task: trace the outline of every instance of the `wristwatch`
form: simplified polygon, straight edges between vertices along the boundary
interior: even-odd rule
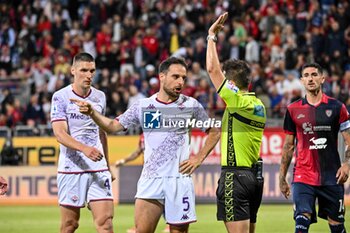
[[[208,40],[206,41],[211,40],[216,43],[217,41],[218,40],[216,35],[208,35],[206,39]]]

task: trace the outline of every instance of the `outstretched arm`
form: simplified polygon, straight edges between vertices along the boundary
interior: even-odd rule
[[[202,163],[211,151],[215,146],[219,140],[220,138],[220,132],[218,128],[213,127],[209,129],[207,139],[204,145],[196,156],[193,156],[186,160],[180,163],[180,173],[185,174],[192,174]]]
[[[220,63],[217,52],[216,47],[216,42],[214,41],[216,37],[218,32],[224,28],[223,24],[224,24],[227,18],[228,14],[226,11],[225,13],[221,14],[217,20],[211,26],[208,31],[207,45],[206,60],[206,68],[212,82],[217,91],[220,87],[225,78],[224,74],[222,73]]]
[[[115,164],[116,168],[117,167],[121,166],[129,162],[134,160],[140,156],[144,151],[144,148],[141,146],[138,147],[138,148],[127,157],[124,159],[118,160]]]
[[[295,136],[293,135],[287,134],[285,140],[284,145],[282,151],[282,156],[279,174],[279,182],[280,190],[287,200],[290,194],[290,187],[286,179],[287,172],[291,162],[293,156],[294,146],[294,142]]]
[[[69,99],[78,106],[79,106],[79,111],[83,114],[90,116],[95,122],[98,126],[102,128],[105,132],[109,133],[118,132],[124,130],[123,126],[117,121],[117,120],[106,117],[98,112],[94,110],[90,103],[83,101],[82,101],[75,99]]]

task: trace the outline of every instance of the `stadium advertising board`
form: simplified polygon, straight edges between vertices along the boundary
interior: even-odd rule
[[[54,137],[13,137],[13,144],[17,153],[22,159],[20,164],[33,166],[44,165],[57,165],[59,150],[59,145]],[[263,158],[265,163],[280,163],[280,154],[281,154],[284,135],[281,129],[275,128],[266,130],[264,134],[261,150],[261,155]],[[110,163],[112,163],[127,156],[137,148],[139,139],[139,136],[109,136],[108,139]],[[197,154],[200,149],[204,144],[207,137],[205,133],[201,132],[192,132],[190,152],[192,156]],[[220,144],[219,142],[204,162],[206,164],[220,164]],[[132,165],[142,165],[142,158],[138,158],[138,159],[130,163]],[[0,138],[0,145],[4,145],[4,138]]]
[[[7,194],[0,197],[0,205],[57,205],[57,189],[56,172],[57,168],[54,166],[20,166],[18,167],[0,167],[0,175],[4,177],[8,182],[9,186],[9,190]],[[217,186],[217,182],[220,176],[220,165],[203,165],[196,170],[193,176],[196,196],[196,202],[201,203],[215,203],[215,195]],[[142,166],[125,166],[115,169],[116,180],[113,184],[113,192],[115,199],[115,203],[119,202],[124,203],[130,203],[134,202],[134,196],[136,192],[137,181],[141,172]],[[263,203],[284,203],[289,201],[281,195],[278,184],[278,177],[279,165],[275,164],[264,164],[264,175],[265,179],[263,199]],[[345,201],[346,205],[350,205],[350,179],[345,185]],[[290,171],[288,174],[288,181],[291,177]]]
[[[215,203],[216,199],[216,194],[217,182],[220,177],[220,165],[202,165],[197,169],[193,175],[196,197],[196,202],[201,203]],[[279,164],[264,164],[264,173],[263,171],[265,182],[264,181],[263,203],[284,203],[291,202],[291,196],[289,200],[287,200],[282,195],[279,189]],[[142,166],[125,166],[119,168],[119,202],[124,203],[130,203],[134,201],[134,197],[136,190],[137,181],[141,173]],[[345,185],[345,201],[346,205],[350,205],[350,178]],[[292,168],[291,166],[286,178],[291,182]]]
[[[58,203],[57,192],[58,194],[57,183],[57,166],[25,166],[11,167],[5,166],[7,167],[0,167],[0,175],[6,179],[8,183],[8,191],[6,195],[0,197],[0,205],[57,205]],[[115,196],[119,196],[116,182],[113,182],[113,192]]]
[[[25,165],[35,166],[44,165],[57,165],[58,158],[59,152],[59,145],[57,141],[54,137],[13,137],[13,145],[15,149],[18,154],[22,159],[20,164]],[[108,136],[109,152],[110,162],[114,163],[117,160],[122,158],[126,156],[133,151],[137,147],[138,143],[138,136]],[[140,159],[133,162],[137,164],[142,164],[142,159]],[[4,144],[5,139],[1,138],[0,141],[0,145]]]

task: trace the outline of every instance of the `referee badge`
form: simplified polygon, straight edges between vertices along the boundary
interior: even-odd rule
[[[325,112],[327,116],[327,117],[331,117],[332,113],[332,110],[326,110]]]

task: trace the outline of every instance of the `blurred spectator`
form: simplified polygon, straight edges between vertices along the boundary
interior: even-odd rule
[[[94,42],[92,31],[85,31],[83,35],[83,43],[82,41],[83,50],[88,53],[90,53],[96,60],[97,54],[95,43],[95,40]]]
[[[43,58],[37,61],[36,61],[33,67],[33,74],[30,80],[31,88],[31,93],[33,94],[37,92],[38,93],[46,90],[47,88],[47,83],[52,75],[52,72],[48,69],[46,67],[48,60]]]
[[[149,84],[148,96],[151,96],[159,91],[159,82],[158,78],[154,77],[150,79]]]
[[[245,28],[242,23],[242,20],[240,18],[236,17],[235,17],[232,22],[233,27],[234,31],[234,35],[237,39],[239,44],[239,46],[244,47],[246,43],[247,36],[247,32]]]
[[[340,57],[341,56],[344,55],[344,51],[345,53],[347,47],[345,43],[344,32],[341,31],[339,27],[339,23],[335,20],[331,20],[331,24],[330,25],[331,27],[327,34],[326,41],[326,46],[325,44],[327,54],[332,58],[336,58],[338,53]]]
[[[157,37],[156,38],[155,28],[151,27],[146,29],[146,34],[143,38],[143,39],[142,43],[149,53],[151,61],[152,60],[157,59],[158,55],[159,41]]]
[[[299,1],[297,4],[296,20],[295,25],[295,31],[298,36],[302,35],[306,30],[307,29],[308,21],[308,20],[310,16],[306,9],[305,2],[303,1]]]
[[[136,86],[132,85],[130,85],[129,89],[129,93],[130,95],[128,99],[128,101],[127,108],[128,108],[138,101],[140,99],[145,98],[145,97],[142,93],[138,92],[138,90]]]
[[[121,115],[126,109],[127,105],[124,101],[121,94],[119,92],[115,91],[111,93],[110,104],[107,105],[107,111],[106,115],[109,116],[113,116],[113,117]]]
[[[111,67],[111,63],[109,59],[110,59],[109,52],[107,51],[107,47],[103,44],[102,44],[99,49],[99,51],[95,60],[96,60],[96,68],[99,69],[110,69]]]
[[[26,125],[34,127],[40,124],[46,124],[46,119],[42,103],[39,102],[39,95],[37,94],[35,94],[30,97],[30,101],[24,113],[24,117],[26,124]]]
[[[2,149],[0,153],[0,157],[1,165],[13,165],[17,166],[20,165],[21,161],[21,157],[16,150],[13,145],[12,138],[8,137],[9,138],[6,138],[4,143],[2,147]],[[0,178],[0,195],[2,195],[6,193],[7,189],[7,183],[1,175]]]
[[[288,37],[286,40],[286,43],[285,43],[283,48],[284,52],[284,66],[286,70],[287,73],[292,72],[293,72],[296,77],[298,74],[296,67],[298,60],[298,53],[297,46],[294,39],[292,37]]]
[[[112,39],[112,34],[110,26],[106,23],[103,23],[101,27],[101,31],[97,32],[96,37],[96,45],[97,53],[101,53],[102,47],[104,47],[106,53],[107,52],[108,52],[110,48]]]
[[[151,60],[148,51],[145,46],[143,46],[142,42],[142,38],[139,36],[138,35],[135,39],[135,47],[132,52],[132,56],[134,59],[133,63],[134,65],[135,71],[139,73],[141,75],[141,79],[143,80],[146,79],[146,71],[145,67]]]
[[[212,108],[213,106],[213,98],[211,90],[210,92],[210,87],[208,81],[205,79],[200,79],[199,82],[197,89],[193,96],[194,98],[198,100],[205,109]]]
[[[258,43],[254,38],[252,35],[248,35],[247,40],[247,44],[245,48],[245,60],[250,63],[259,63],[260,59],[260,48]]]
[[[121,39],[121,33],[122,27],[120,15],[117,14],[113,16],[113,39],[112,37],[113,42],[119,42]]]
[[[229,59],[243,59],[244,54],[243,47],[239,46],[239,42],[237,38],[234,36],[230,36],[229,41],[229,53],[230,51]]]
[[[55,35],[52,38],[52,46],[56,49],[60,48],[62,44],[63,39],[63,35],[65,31],[69,31],[69,29],[65,22],[63,20],[62,22],[62,17],[59,15],[55,15],[54,21],[51,28],[51,35]]]
[[[268,35],[273,32],[273,29],[274,25],[278,24],[282,26],[283,27],[285,23],[285,21],[281,16],[276,14],[276,6],[275,8],[272,6],[267,6],[266,11],[267,15],[262,18],[259,24],[259,28],[262,33],[261,35],[262,39],[263,40],[267,39]]]
[[[14,46],[16,41],[16,34],[14,29],[12,28],[8,19],[4,19],[1,23],[0,34],[0,47],[7,47],[11,50]]]
[[[12,64],[11,60],[10,47],[8,45],[4,45],[0,47],[0,69],[4,69],[7,73],[9,75],[11,74],[12,70]]]
[[[199,62],[201,66],[201,67],[205,67],[205,63],[206,57],[205,59],[206,51],[206,45],[204,39],[205,38],[199,38],[195,40],[194,48],[193,50],[193,54],[192,58],[193,62]]]
[[[217,36],[218,40],[216,43],[216,47],[218,52],[219,60],[220,61],[224,61],[228,59],[229,59],[230,53],[230,45],[226,38],[226,36],[225,32],[221,31],[220,31]]]
[[[329,74],[323,86],[324,91],[341,100],[347,101],[349,91],[348,70],[350,70],[350,1],[319,1],[315,0],[303,1],[217,1],[181,0],[176,2],[168,1],[118,1],[112,0],[100,1],[96,0],[82,1],[39,1],[4,1],[0,3],[0,81],[9,83],[15,99],[20,100],[21,108],[25,109],[29,101],[28,95],[41,95],[49,99],[51,93],[70,82],[70,64],[73,56],[80,51],[87,51],[96,58],[97,68],[97,77],[94,81],[96,85],[102,85],[106,92],[109,105],[117,101],[115,109],[121,109],[127,102],[130,95],[129,85],[134,85],[140,94],[147,96],[157,92],[157,71],[155,67],[165,58],[171,55],[184,57],[190,66],[186,83],[183,92],[190,96],[204,96],[204,92],[213,98],[213,108],[219,112],[223,105],[212,90],[203,88],[207,75],[204,71],[206,47],[205,41],[207,28],[221,11],[229,11],[230,25],[218,35],[217,48],[220,52],[220,60],[233,59],[244,59],[252,65],[252,90],[269,99],[272,105],[279,109],[273,116],[277,117],[285,104],[298,97],[300,90],[289,90],[287,96],[282,90],[294,86],[298,78],[291,79],[292,83],[288,82],[290,74],[299,77],[299,71],[304,62],[315,61],[321,64]],[[8,116],[4,113],[7,105],[3,103],[0,124],[6,124]],[[283,73],[276,80],[275,73]],[[98,75],[99,71],[109,75]]]
[[[198,87],[200,80],[205,80],[209,83],[207,84],[211,83],[208,73],[202,68],[201,64],[197,62],[193,62],[192,67],[191,75],[191,79],[194,81],[193,85]]]

